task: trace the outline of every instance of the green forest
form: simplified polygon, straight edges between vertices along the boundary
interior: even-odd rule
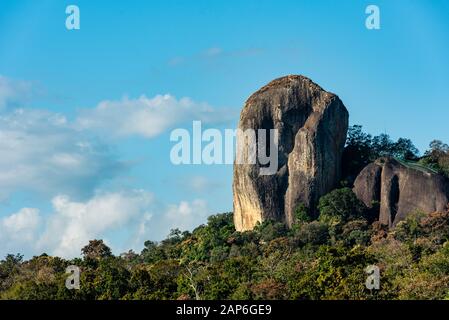
[[[158,242],[146,241],[140,253],[130,251],[117,256],[100,240],[93,240],[80,249],[81,257],[69,260],[43,254],[24,261],[22,254],[9,254],[0,261],[0,299],[69,299],[82,300],[121,299],[125,300],[170,299],[182,300],[231,299],[357,299],[449,299],[449,211],[426,214],[416,211],[395,227],[390,229],[378,223],[373,212],[376,208],[369,209],[356,198],[351,188],[354,177],[365,165],[381,156],[392,156],[407,164],[449,175],[449,147],[441,141],[432,141],[429,149],[421,156],[410,140],[401,138],[394,142],[386,133],[375,137],[363,132],[360,126],[350,127],[344,155],[344,179],[339,187],[320,198],[316,216],[311,217],[306,207],[300,204],[296,211],[295,222],[291,228],[280,222],[264,221],[253,230],[241,233],[234,230],[232,212],[210,216],[206,223],[191,231],[172,230],[165,240]],[[76,265],[81,269],[80,290],[68,290],[64,284],[68,275],[65,271],[68,265]],[[380,272],[380,289],[367,289],[365,283],[368,275],[365,270],[370,265],[378,265]]]

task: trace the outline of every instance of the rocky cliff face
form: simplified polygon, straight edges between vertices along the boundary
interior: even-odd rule
[[[368,207],[372,207],[375,202],[380,203],[379,221],[384,225],[393,226],[403,219],[409,214],[418,211],[429,213],[438,211],[443,212],[448,204],[449,200],[449,180],[442,176],[431,172],[423,168],[407,166],[391,158],[380,158],[363,169],[356,179],[354,185],[354,192],[360,200],[364,202]]]
[[[278,167],[274,175],[259,175],[261,164],[235,164],[233,185],[234,201],[234,221],[237,231],[251,230],[259,220],[272,219],[292,224],[295,210],[301,202],[313,210],[319,198],[336,186],[340,178],[341,159],[348,127],[348,112],[340,99],[334,94],[327,92],[306,77],[291,75],[274,80],[252,95],[247,101],[242,110],[238,127],[242,130],[253,129],[276,129],[278,133]],[[250,146],[243,144],[243,151],[249,150]]]

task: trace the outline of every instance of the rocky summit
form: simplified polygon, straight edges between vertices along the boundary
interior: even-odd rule
[[[289,226],[293,223],[294,213],[299,204],[304,204],[313,215],[319,197],[332,190],[339,183],[341,172],[341,160],[348,127],[348,111],[338,96],[325,90],[308,78],[297,75],[290,75],[272,81],[253,94],[246,102],[241,113],[238,128],[244,131],[248,129],[278,129],[278,169],[273,175],[259,175],[261,163],[249,164],[235,164],[233,184],[234,212],[234,223],[238,231],[250,230],[259,222],[269,219],[286,222]],[[243,150],[248,150],[251,146],[243,144]]]
[[[421,167],[415,164],[408,164],[388,157],[378,159],[364,168],[357,177],[355,181],[353,190],[357,197],[365,203],[369,208],[376,204],[380,204],[379,218],[379,222],[390,227],[394,226],[400,221],[405,219],[407,215],[420,211],[425,213],[440,212],[444,212],[449,202],[449,179],[443,176],[433,172],[427,168]]]

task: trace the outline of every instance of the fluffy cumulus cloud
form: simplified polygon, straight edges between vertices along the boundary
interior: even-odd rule
[[[41,222],[41,218],[38,210],[34,208],[24,208],[17,212],[6,217],[0,219],[0,241],[2,249],[6,252],[21,252],[22,249],[30,244],[36,239],[38,228]]]
[[[57,193],[62,193],[83,197],[89,196],[98,185],[105,180],[112,178],[122,171],[125,167],[110,150],[108,146],[97,141],[71,127],[64,116],[45,111],[37,110],[17,109],[11,112],[0,114],[0,176],[0,200],[4,200],[15,191],[35,191],[53,196]]]
[[[117,156],[104,136],[118,138],[125,144],[129,136],[152,138],[172,128],[194,120],[200,120],[209,124],[226,122],[236,115],[228,109],[212,107],[206,103],[198,103],[189,98],[177,99],[170,95],[158,95],[152,98],[144,96],[135,99],[125,98],[115,101],[104,101],[91,109],[81,109],[72,122],[62,114],[39,109],[26,109],[24,104],[34,89],[28,82],[16,81],[0,76],[0,169],[0,203],[16,194],[24,192],[44,196],[51,201],[51,211],[26,207],[7,216],[0,216],[0,255],[10,252],[21,252],[30,255],[45,252],[66,257],[79,256],[81,247],[94,238],[104,238],[116,251],[129,247],[139,248],[146,239],[158,240],[166,236],[171,228],[190,229],[205,221],[208,211],[206,202],[202,200],[186,201],[169,205],[158,203],[150,193],[136,190],[115,192],[104,182],[119,177],[130,166]],[[201,179],[193,181],[197,189],[204,189],[208,183]]]
[[[136,135],[148,138],[152,138],[173,127],[189,121],[198,120],[208,123],[223,123],[235,118],[235,112],[226,108],[214,108],[206,103],[198,103],[187,97],[179,99],[167,94],[149,98],[144,95],[135,99],[130,99],[126,97],[121,100],[115,101],[102,101],[98,106],[93,109],[87,109],[83,110],[77,120],[77,124],[80,129],[97,130],[105,134],[119,137]]]
[[[45,252],[50,254],[68,258],[79,256],[81,248],[93,239],[104,239],[116,254],[131,248],[137,250],[141,249],[145,240],[159,240],[167,236],[171,229],[178,228],[185,230],[190,230],[205,221],[208,214],[207,204],[204,200],[182,201],[178,204],[166,205],[157,204],[153,194],[142,190],[125,191],[97,194],[85,202],[74,201],[66,195],[58,195],[52,199],[52,213],[43,215],[37,208],[23,208],[18,212],[0,219],[0,252],[2,256],[12,252],[21,252],[27,254],[37,254]],[[124,230],[126,234],[125,239],[111,239],[107,236]]]
[[[206,123],[222,123],[232,118],[232,112],[213,108],[206,104],[196,103],[188,98],[177,99],[169,95],[160,95],[150,99],[144,96],[137,99],[125,99],[118,101],[104,101],[92,109],[84,109],[74,122],[69,122],[64,115],[43,110],[29,109],[17,109],[0,113],[0,183],[0,202],[14,192],[21,189],[44,192],[50,195],[61,192],[80,197],[87,197],[103,182],[117,176],[126,169],[127,165],[118,158],[107,144],[93,137],[100,132],[107,136],[122,137],[137,135],[149,138],[155,137],[168,129],[192,120],[200,120]]]
[[[105,232],[126,227],[141,216],[149,213],[153,200],[153,195],[147,192],[136,190],[129,192],[108,193],[97,195],[85,202],[80,202],[72,201],[68,196],[56,196],[52,201],[54,211],[48,218],[46,229],[38,242],[38,247],[42,250],[50,249],[54,255],[66,257],[77,256],[84,245],[90,240],[103,237]]]

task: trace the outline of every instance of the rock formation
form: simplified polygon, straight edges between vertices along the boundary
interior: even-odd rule
[[[357,177],[355,181],[353,190],[359,199],[365,203],[368,207],[372,207],[374,202],[380,203],[379,222],[390,227],[395,225],[409,214],[418,211],[429,213],[439,211],[444,211],[449,201],[449,179],[418,166],[403,164],[396,160],[391,158],[380,158],[363,169]]]
[[[309,79],[302,76],[291,75],[274,80],[253,94],[246,102],[241,113],[238,128],[242,130],[253,129],[278,129],[278,168],[274,175],[259,175],[261,164],[235,164],[233,185],[234,201],[234,218],[235,226],[238,231],[250,230],[259,222],[269,218],[292,225],[295,210],[300,203],[305,204],[313,212],[319,197],[333,189],[339,181],[341,172],[341,159],[348,127],[348,112],[340,99],[334,94],[325,91]],[[247,150],[249,146],[244,144],[243,149]]]

